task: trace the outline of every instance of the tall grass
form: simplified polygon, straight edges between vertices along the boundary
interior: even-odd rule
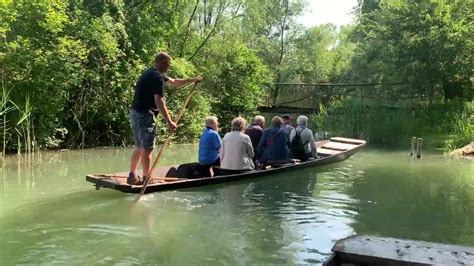
[[[416,115],[406,108],[390,107],[378,103],[362,104],[352,101],[348,102],[339,102],[335,103],[329,108],[322,108],[322,112],[313,119],[313,123],[317,128],[318,131],[328,132],[332,135],[337,135],[368,140],[373,143],[397,143],[408,137],[418,134],[422,128],[418,123]]]
[[[30,99],[27,95],[25,102],[24,107],[22,108],[12,102],[12,103],[16,108],[18,115],[18,119],[16,124],[15,131],[17,132],[17,136],[18,144],[22,143],[24,144],[24,148],[27,154],[31,154],[32,150],[32,142],[31,125],[32,127],[31,119],[31,115],[32,107],[30,103]],[[18,152],[21,153],[21,146],[18,147]]]
[[[2,166],[5,161],[6,149],[6,148],[8,141],[10,129],[8,125],[8,121],[7,114],[15,110],[14,106],[11,105],[11,101],[9,99],[9,94],[10,92],[6,90],[4,86],[2,84],[2,94],[0,98],[0,122],[2,138]]]
[[[31,113],[33,108],[28,96],[25,101],[24,106],[20,106],[14,103],[10,98],[10,91],[5,88],[2,83],[2,93],[0,99],[0,126],[2,150],[1,154],[2,166],[5,162],[5,157],[8,150],[17,150],[19,155],[24,150],[29,157],[33,153],[34,135],[32,128]],[[13,139],[17,143],[12,143]]]
[[[445,104],[409,103],[393,105],[387,105],[381,101],[361,102],[355,100],[348,99],[334,102],[328,107],[322,107],[320,114],[313,117],[313,125],[319,131],[328,132],[332,135],[339,135],[349,137],[365,139],[373,143],[396,144],[407,144],[412,136],[422,137],[429,146],[443,148],[450,150],[457,148],[474,140],[474,126],[473,122],[474,108],[472,103],[463,104],[456,102]]]
[[[449,132],[449,138],[445,142],[445,149],[449,151],[456,149],[468,144],[474,140],[474,102],[470,103],[466,103],[463,108],[462,112],[454,113],[450,115],[446,124],[448,128]]]

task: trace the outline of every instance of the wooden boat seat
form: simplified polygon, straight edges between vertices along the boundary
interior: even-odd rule
[[[358,145],[366,143],[364,140],[353,139],[349,138],[335,137],[329,139],[331,140],[331,141],[343,143],[352,144]]]
[[[353,148],[358,145],[343,143],[334,142],[330,142],[321,146],[321,148],[331,149],[336,150],[343,151],[348,150]]]
[[[317,151],[318,154],[322,154],[323,156],[324,157],[336,154],[341,153],[341,151],[330,149],[322,148],[318,148]]]

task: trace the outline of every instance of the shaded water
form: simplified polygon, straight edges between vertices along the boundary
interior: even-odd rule
[[[8,167],[1,172],[0,189],[0,265],[19,263],[152,263],[180,265],[191,264],[291,264],[319,263],[327,258],[335,240],[354,234],[365,234],[441,242],[474,246],[474,162],[467,160],[454,160],[435,155],[427,155],[421,160],[411,160],[407,152],[370,149],[359,152],[347,161],[314,169],[303,170],[240,182],[169,192],[147,194],[138,204],[134,204],[135,196],[105,189],[96,192],[92,184],[85,182],[85,173],[122,171],[127,169],[130,150],[120,149],[93,149],[84,151],[42,152],[29,167],[15,157],[9,157]],[[178,145],[168,152],[163,163],[167,165],[195,160],[196,146]]]

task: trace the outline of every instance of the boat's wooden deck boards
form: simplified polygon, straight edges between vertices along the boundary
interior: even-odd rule
[[[112,182],[124,185],[129,185],[126,181],[128,176],[128,172],[123,172],[119,173],[107,174],[94,175],[94,176],[106,179],[108,179]],[[186,178],[166,177],[153,176],[149,184],[155,184],[173,182],[187,180]]]
[[[317,153],[325,155],[332,155],[340,153],[341,151],[329,149],[322,148],[318,148],[317,151]]]
[[[323,148],[336,150],[343,151],[351,149],[357,146],[358,145],[343,143],[333,142],[329,142],[325,144],[321,147]]]
[[[332,141],[344,143],[353,144],[358,145],[366,143],[366,141],[362,140],[354,139],[339,137],[334,137],[329,139]]]

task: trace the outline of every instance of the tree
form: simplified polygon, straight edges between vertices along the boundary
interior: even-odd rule
[[[473,76],[474,54],[474,46],[469,36],[474,36],[474,23],[472,19],[472,13],[474,9],[474,2],[454,0],[449,1],[437,0],[412,1],[407,0],[396,0],[398,1],[383,2],[378,9],[362,17],[356,28],[356,35],[360,50],[353,71],[359,74],[361,65],[367,66],[367,70],[361,78],[370,81],[390,81],[394,80],[403,81],[412,85],[409,90],[430,96],[431,100],[436,95],[439,85],[447,82],[468,79]]]

